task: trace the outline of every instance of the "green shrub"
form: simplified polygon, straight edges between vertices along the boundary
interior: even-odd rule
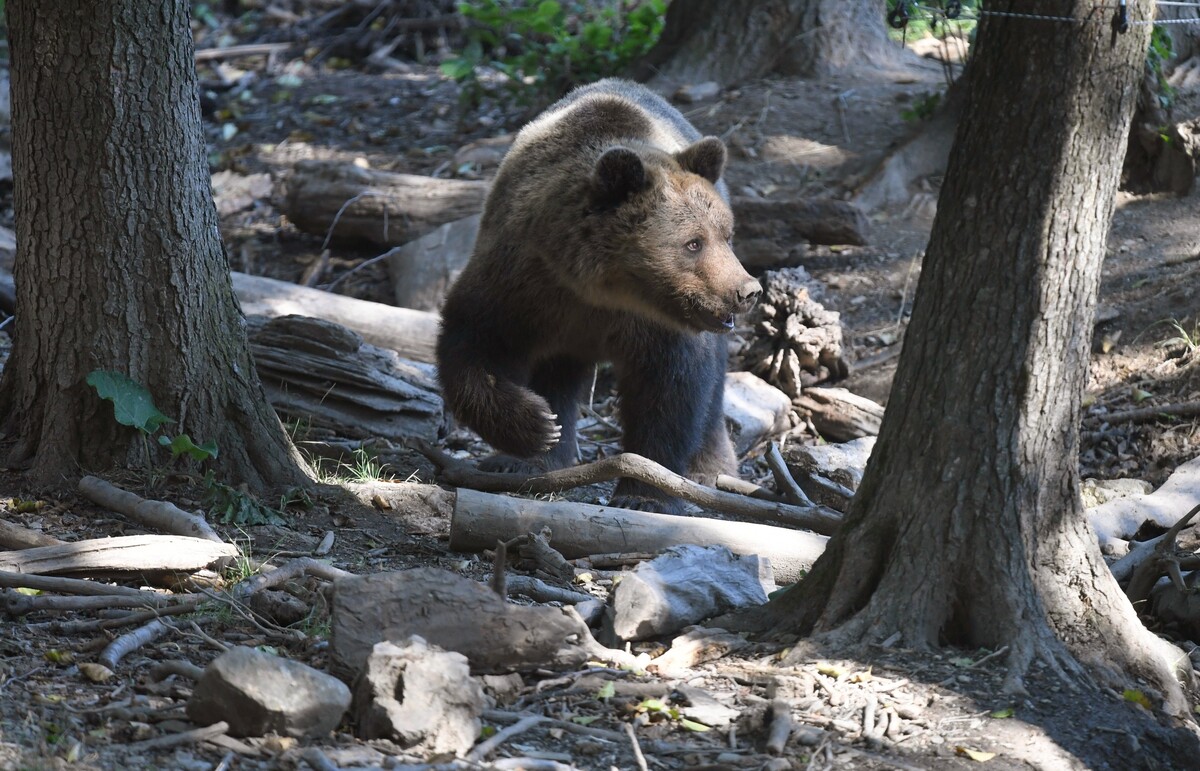
[[[561,3],[554,0],[480,0],[459,3],[458,9],[467,21],[465,46],[458,55],[440,65],[443,73],[461,83],[464,102],[477,103],[489,93],[505,100],[525,105],[552,100],[577,85],[618,73],[649,50],[661,32],[667,0],[622,0],[600,7],[590,2]],[[480,69],[487,67],[499,74],[499,78],[487,78]]]

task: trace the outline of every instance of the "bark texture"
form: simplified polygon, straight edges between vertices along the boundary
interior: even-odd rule
[[[1077,677],[1082,662],[1111,683],[1134,674],[1156,684],[1174,710],[1183,708],[1182,692],[1170,669],[1170,647],[1144,629],[1106,567],[1083,513],[1077,468],[1078,429],[1101,266],[1123,149],[1143,67],[1148,27],[1135,25],[1126,35],[1111,35],[1107,17],[1081,24],[1039,24],[987,16],[978,33],[973,89],[967,95],[918,288],[911,325],[875,450],[842,532],[835,536],[807,579],[769,607],[782,630],[818,633],[834,644],[881,640],[900,631],[904,646],[1009,646],[1010,688],[1020,690],[1022,674],[1035,657]],[[1005,7],[1014,12],[1060,14],[1063,3],[1024,0]],[[1091,3],[1073,3],[1076,16],[1088,14]],[[1130,7],[1131,15],[1146,13],[1146,6]]]
[[[118,370],[150,388],[159,409],[177,421],[168,428],[220,446],[215,468],[226,481],[246,482],[254,489],[296,484],[306,479],[297,456],[266,400],[249,356],[213,204],[202,136],[187,2],[183,0],[89,2],[17,0],[8,5],[11,52],[15,189],[17,340],[0,384],[0,430],[11,443],[6,462],[29,470],[32,483],[49,486],[80,475],[82,469],[145,465],[147,456],[137,433],[114,422],[113,409],[84,383],[94,369]]]
[[[789,75],[819,76],[855,66],[884,65],[895,53],[887,38],[883,0],[676,0],[668,6],[663,32],[657,45],[646,55],[644,75],[675,81],[735,83],[777,71]]]

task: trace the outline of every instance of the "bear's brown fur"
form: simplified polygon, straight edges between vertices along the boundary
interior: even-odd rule
[[[612,361],[617,378],[625,449],[650,458],[679,473],[708,478],[737,470],[722,406],[726,355],[722,333],[733,326],[733,316],[752,307],[761,290],[732,252],[733,219],[722,177],[726,147],[715,137],[703,137],[665,100],[636,83],[611,79],[577,89],[522,129],[504,160],[488,196],[473,257],[447,296],[438,344],[439,373],[447,406],[502,454],[488,461],[489,468],[511,467],[516,457],[546,468],[561,468],[577,461],[575,429],[579,396],[597,361]],[[679,513],[683,503],[643,484],[625,478],[618,485],[612,504]]]

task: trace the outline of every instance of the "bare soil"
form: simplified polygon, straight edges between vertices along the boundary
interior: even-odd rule
[[[631,720],[641,741],[662,740],[675,747],[647,752],[651,767],[700,769],[825,768],[1163,769],[1197,767],[1200,751],[1193,734],[1112,691],[1070,682],[1036,665],[1028,680],[1029,696],[1002,694],[1003,658],[981,651],[922,652],[883,648],[823,652],[799,668],[778,667],[779,643],[760,643],[692,670],[685,683],[703,689],[740,715],[733,724],[705,732],[686,731],[679,722],[638,708],[640,698],[618,694],[609,700],[572,686],[585,674],[528,673],[513,700],[618,732]],[[489,105],[461,112],[455,87],[430,66],[408,64],[403,72],[376,72],[257,58],[231,60],[221,75],[232,80],[247,74],[253,82],[241,95],[216,94],[206,117],[214,170],[273,174],[276,193],[222,219],[233,268],[295,281],[321,255],[322,239],[291,227],[274,205],[289,168],[303,158],[360,159],[376,168],[443,176],[486,177],[490,167],[455,162],[455,152],[466,144],[519,128],[522,112]],[[202,617],[203,636],[189,627],[127,657],[111,681],[93,684],[77,666],[92,659],[111,634],[75,635],[55,623],[68,618],[50,613],[0,619],[0,768],[139,769],[304,768],[299,748],[281,740],[245,740],[240,749],[204,744],[130,753],[127,744],[188,726],[182,712],[191,684],[176,677],[152,682],[150,667],[176,658],[202,666],[217,654],[213,643],[263,645],[321,668],[325,659],[323,596],[309,583],[293,590],[314,608],[299,642],[226,613]],[[1080,465],[1083,476],[1139,478],[1157,485],[1200,448],[1200,420],[1190,419],[1105,425],[1106,411],[1200,400],[1200,213],[1194,193],[1186,197],[1122,195],[1109,242]],[[723,136],[733,151],[727,179],[742,194],[848,196],[888,152],[915,129],[900,113],[945,86],[942,66],[913,56],[891,71],[853,74],[821,81],[774,78],[744,84],[708,102],[681,108],[702,131]],[[845,248],[781,244],[815,278],[814,295],[841,314],[850,355],[860,364],[843,386],[884,403],[915,289],[940,179],[922,179],[910,205],[873,214],[871,245]],[[481,557],[447,551],[447,517],[378,511],[329,493],[290,513],[287,525],[225,529],[257,558],[309,553],[326,532],[335,531],[332,564],[359,573],[428,565],[483,578],[491,569]],[[139,533],[137,526],[68,492],[55,496],[26,489],[18,472],[0,471],[0,516],[65,540]],[[541,726],[511,740],[499,754],[548,757],[584,769],[637,768],[629,744]],[[795,720],[803,727],[778,759],[765,752],[767,706],[780,677],[799,688]],[[385,742],[360,743],[346,726],[319,745],[339,767],[383,766],[404,751]],[[203,506],[196,478],[149,479],[126,475],[113,481],[191,509]],[[354,273],[337,291],[387,303],[391,293],[385,269],[377,265]],[[408,454],[392,453],[387,471],[398,480],[434,481],[430,466]],[[374,256],[375,252],[333,243],[327,281]],[[871,714],[897,713],[896,729],[873,739],[857,729],[869,702]],[[1200,94],[1180,92],[1176,120],[1200,115]],[[667,698],[674,684],[648,675],[600,672],[621,682],[659,682]],[[460,432],[449,437],[452,448],[474,452],[479,445]],[[761,462],[749,458],[744,474],[766,478]],[[202,47],[215,33],[199,33]]]

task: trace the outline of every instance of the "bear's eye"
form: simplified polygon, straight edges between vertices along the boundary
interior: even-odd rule
[[[686,243],[685,248],[691,252],[699,252],[703,247],[703,239],[695,238]]]

